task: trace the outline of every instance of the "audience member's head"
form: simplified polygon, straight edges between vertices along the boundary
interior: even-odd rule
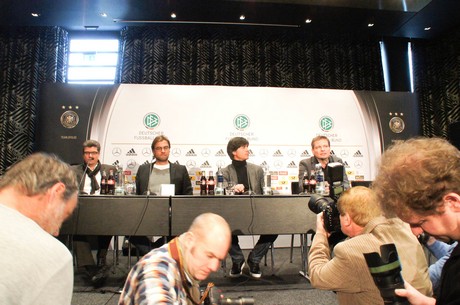
[[[211,272],[217,271],[220,266],[220,261],[226,258],[230,246],[231,238],[231,231],[229,226],[225,219],[218,215],[210,213],[206,213],[198,216],[194,220],[188,231],[180,236],[181,244],[183,248],[185,265],[190,276],[197,280],[203,280],[207,278]]]
[[[0,180],[0,195],[3,199],[1,203],[17,210],[21,213],[35,221],[46,231],[53,235],[57,235],[62,222],[71,214],[76,205],[77,201],[78,184],[74,172],[69,165],[60,160],[56,157],[42,153],[37,153],[27,157],[10,168]]]
[[[439,138],[415,138],[403,142],[397,143],[383,153],[373,187],[387,216],[396,215],[413,226],[420,227],[427,232],[442,239],[460,239],[460,228],[458,224],[460,217],[460,151],[447,141]]]
[[[368,188],[361,186],[357,186],[347,190],[339,197],[337,205],[340,215],[341,228],[343,233],[351,237],[356,235],[373,219],[382,215],[382,212],[378,202],[377,197],[374,191]]]

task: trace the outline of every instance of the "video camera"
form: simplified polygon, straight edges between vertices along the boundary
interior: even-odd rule
[[[254,298],[252,297],[246,297],[240,296],[235,298],[225,297],[220,289],[214,286],[212,287],[211,287],[209,292],[203,303],[205,305],[253,305],[254,303]]]
[[[326,178],[329,184],[329,197],[325,197],[314,193],[310,198],[308,205],[311,211],[317,214],[323,212],[324,226],[327,232],[331,233],[340,231],[340,214],[337,207],[337,200],[344,191],[343,178],[344,166],[338,162],[331,162],[333,163],[328,163],[327,178]]]

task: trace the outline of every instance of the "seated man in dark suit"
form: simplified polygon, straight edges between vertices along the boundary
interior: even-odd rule
[[[88,140],[83,143],[83,159],[84,163],[72,166],[72,168],[75,172],[79,183],[79,188],[80,194],[99,195],[101,190],[100,184],[103,172],[109,173],[110,170],[116,171],[115,166],[105,164],[101,164],[99,159],[101,147],[99,142],[92,140]],[[94,286],[100,286],[106,278],[106,272],[108,269],[106,265],[106,260],[107,250],[111,240],[112,236],[97,236],[98,247],[97,256],[97,261],[95,264],[91,251],[91,247],[87,236],[75,235],[73,238],[73,244],[77,262],[77,267],[84,267]]]
[[[153,141],[151,147],[155,161],[152,163],[147,163],[140,166],[137,172],[136,179],[136,191],[138,195],[160,195],[160,184],[174,184],[175,188],[175,195],[193,195],[193,190],[188,172],[185,166],[169,162],[170,148],[170,140],[165,136],[161,135],[156,137]],[[152,247],[157,247],[163,245],[164,239],[161,239],[153,245],[147,237],[143,236],[133,236],[129,239],[138,249],[140,255],[144,255],[150,251]]]

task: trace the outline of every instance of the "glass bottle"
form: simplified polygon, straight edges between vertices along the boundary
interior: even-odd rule
[[[207,179],[205,175],[205,171],[203,171],[201,172],[200,187],[200,195],[207,195]]]

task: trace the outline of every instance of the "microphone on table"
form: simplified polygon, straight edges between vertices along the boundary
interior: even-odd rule
[[[148,196],[152,195],[156,195],[155,193],[151,193],[150,190],[149,186],[151,174],[152,172],[153,166],[155,159],[153,156],[151,163],[149,165],[149,170],[147,184],[147,190],[143,193]]]
[[[87,196],[87,193],[83,191],[83,189],[81,187],[86,175],[88,174],[86,173],[89,166],[87,163],[85,163],[86,165],[84,169],[83,173],[78,185],[78,189],[80,194],[86,194]]]

